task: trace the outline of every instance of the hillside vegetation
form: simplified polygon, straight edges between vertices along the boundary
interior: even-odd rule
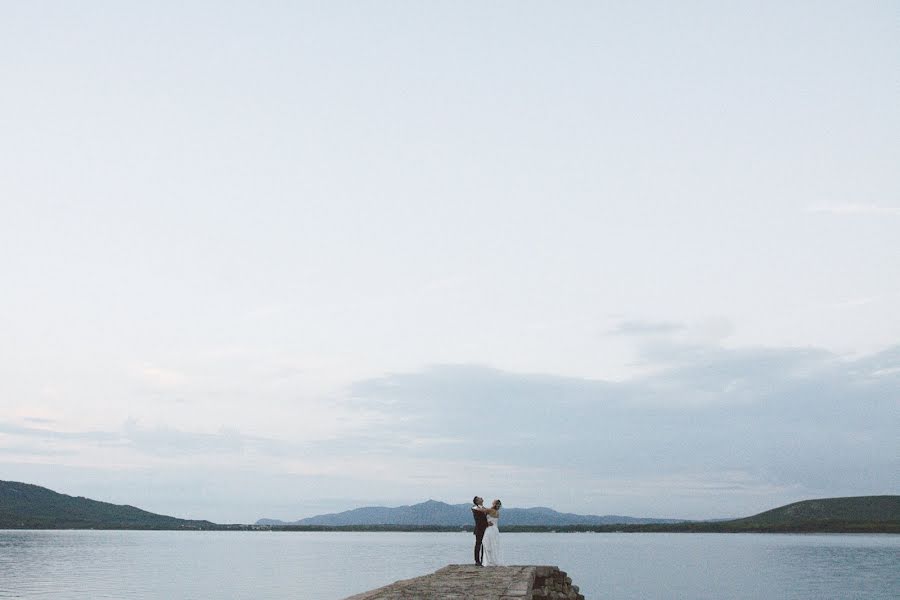
[[[395,508],[371,507],[311,518],[292,523],[262,520],[255,525],[218,525],[209,521],[187,520],[156,514],[127,505],[119,505],[61,494],[39,486],[18,482],[0,481],[0,529],[121,529],[226,530],[269,529],[285,531],[458,531],[463,528],[472,529],[471,513],[467,504],[451,505],[435,501]],[[726,521],[672,521],[611,516],[579,515],[560,513],[548,508],[503,509],[503,531],[688,532],[863,532],[900,533],[900,495],[818,499],[797,502],[745,518]]]
[[[10,481],[0,481],[0,528],[13,529],[35,528],[80,529],[208,529],[215,528],[212,522],[187,520],[151,513],[132,506],[114,504],[61,494],[40,486]]]
[[[855,522],[900,520],[900,496],[884,496],[845,497],[801,501],[777,508],[749,517],[732,521],[734,523],[744,523],[762,525],[775,525],[787,523],[827,521]]]
[[[607,526],[574,526],[556,529],[560,531],[592,531],[731,533],[900,533],[900,495],[885,495],[807,500],[790,504],[745,518],[722,521],[694,521],[671,524],[658,524]],[[520,531],[537,531],[539,528],[515,528]]]

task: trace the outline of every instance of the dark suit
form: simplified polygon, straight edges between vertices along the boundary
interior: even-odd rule
[[[482,562],[483,549],[482,551],[482,543],[485,532],[488,527],[488,522],[486,514],[476,510],[473,507],[472,511],[475,524],[474,534],[476,538],[474,550],[474,555],[475,563],[480,565]]]

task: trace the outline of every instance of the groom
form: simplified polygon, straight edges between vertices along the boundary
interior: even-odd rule
[[[483,554],[482,543],[486,529],[491,525],[487,519],[486,513],[482,512],[483,508],[483,498],[476,496],[473,499],[472,511],[475,524],[474,534],[476,539],[474,549],[474,558],[476,566],[483,566],[482,563]]]

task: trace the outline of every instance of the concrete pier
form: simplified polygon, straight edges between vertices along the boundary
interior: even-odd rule
[[[584,600],[584,596],[579,593],[579,589],[565,573],[555,566],[538,566],[532,565],[493,567],[479,567],[471,565],[449,565],[431,574],[411,579],[398,581],[387,586],[352,596],[345,600],[548,600],[553,599]]]

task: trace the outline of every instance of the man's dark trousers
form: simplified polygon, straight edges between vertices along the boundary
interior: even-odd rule
[[[488,526],[487,516],[483,513],[473,509],[472,511],[475,524],[474,534],[476,539],[474,549],[474,556],[475,564],[481,565],[482,563],[483,554],[482,543],[485,532]]]

